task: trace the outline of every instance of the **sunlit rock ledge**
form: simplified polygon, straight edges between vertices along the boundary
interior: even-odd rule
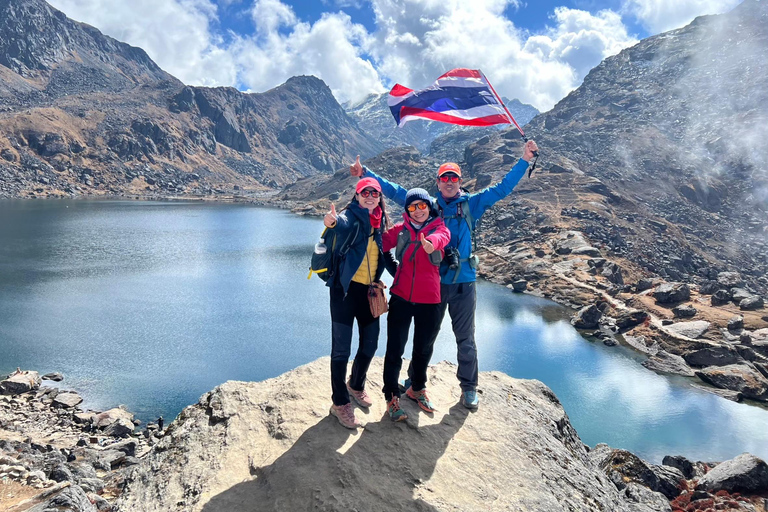
[[[197,404],[187,407],[169,427],[166,435],[130,476],[116,507],[124,511],[229,511],[276,510],[377,511],[408,510],[431,511],[639,511],[665,510],[638,502],[648,499],[670,509],[662,494],[649,491],[643,498],[619,490],[589,457],[589,450],[580,440],[555,394],[540,381],[515,379],[499,372],[481,373],[482,402],[478,411],[470,412],[460,405],[455,366],[444,361],[430,368],[428,389],[439,410],[432,415],[421,412],[413,402],[403,399],[409,418],[407,423],[392,423],[386,413],[381,377],[383,360],[377,357],[371,366],[367,388],[376,401],[369,411],[356,409],[367,425],[356,432],[345,429],[327,412],[330,405],[329,358],[323,358],[264,382],[228,382],[205,394]]]

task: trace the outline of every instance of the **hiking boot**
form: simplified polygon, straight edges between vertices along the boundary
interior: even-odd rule
[[[358,391],[351,388],[348,381],[347,383],[347,388],[350,395],[357,403],[359,405],[364,408],[368,408],[372,405],[372,401],[370,397],[365,390]]]
[[[425,411],[431,413],[435,411],[435,408],[429,399],[425,388],[419,391],[414,391],[410,385],[406,391],[406,396],[411,399],[417,402],[420,408]]]
[[[467,390],[462,392],[462,397],[461,402],[464,407],[471,410],[475,410],[478,408],[479,400],[476,390]]]
[[[404,410],[400,406],[399,397],[393,396],[391,400],[387,403],[387,410],[390,417],[393,421],[397,422],[401,421],[405,421],[408,417]]]
[[[364,425],[355,417],[354,410],[351,403],[340,406],[332,405],[329,413],[336,417],[343,426],[350,429],[355,429]]]

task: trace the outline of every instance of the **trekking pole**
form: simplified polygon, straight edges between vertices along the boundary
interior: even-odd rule
[[[522,139],[527,143],[529,139],[527,137],[522,129],[513,117],[504,103],[487,78],[481,70],[478,70],[483,77],[486,82],[499,103],[501,104],[505,111],[507,116],[512,124],[514,125],[521,135]],[[529,179],[534,169],[535,169],[539,154],[538,150],[533,152],[534,160],[528,172]]]

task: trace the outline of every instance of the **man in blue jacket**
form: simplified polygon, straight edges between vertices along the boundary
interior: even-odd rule
[[[458,377],[462,391],[462,404],[469,409],[476,409],[479,402],[477,394],[478,376],[478,364],[475,337],[476,279],[477,258],[474,254],[474,229],[479,218],[494,204],[510,194],[525,173],[538,148],[534,141],[529,141],[525,144],[523,156],[499,183],[474,194],[468,194],[461,189],[462,179],[460,166],[451,162],[442,164],[438,169],[437,184],[438,192],[436,201],[445,223],[451,234],[451,240],[446,249],[446,256],[440,269],[441,279],[441,299],[440,322],[448,308],[457,345]],[[361,165],[358,157],[355,163],[349,167],[353,176],[375,178],[381,185],[383,194],[400,205],[404,205],[407,190],[381,177]],[[456,249],[456,257],[452,266],[449,257],[450,248]]]

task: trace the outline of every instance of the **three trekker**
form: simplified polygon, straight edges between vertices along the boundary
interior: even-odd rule
[[[362,228],[339,263],[339,268],[328,281],[331,291],[332,342],[331,373],[333,400],[331,411],[345,427],[356,428],[362,424],[356,419],[350,401],[350,394],[361,407],[369,407],[372,402],[365,390],[366,373],[377,346],[380,322],[371,314],[367,297],[371,285],[380,279],[391,250],[396,248],[399,265],[394,274],[387,323],[387,349],[384,368],[384,391],[390,417],[397,422],[408,418],[400,406],[401,389],[397,381],[412,318],[414,323],[414,347],[405,387],[406,396],[416,401],[423,410],[431,412],[435,409],[426,392],[426,372],[444,315],[448,310],[457,344],[458,376],[462,392],[461,404],[470,409],[477,409],[478,363],[475,337],[476,279],[477,258],[474,236],[477,221],[491,206],[511,193],[524,174],[538,149],[534,141],[527,141],[523,156],[498,184],[473,194],[462,191],[462,171],[456,163],[445,163],[439,167],[437,175],[437,197],[434,201],[424,189],[407,190],[379,176],[356,161],[350,168],[350,173],[361,178],[357,185],[355,198],[337,215],[333,206],[323,221],[327,227],[347,236],[351,229]],[[389,229],[382,195],[406,208],[403,222]],[[349,358],[354,318],[359,322],[360,342],[349,380],[345,386],[344,379]]]

